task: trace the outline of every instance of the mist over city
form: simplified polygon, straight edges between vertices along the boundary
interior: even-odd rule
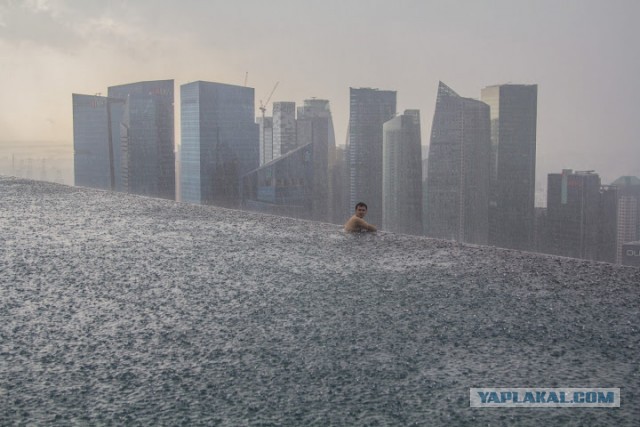
[[[454,88],[461,96],[479,99],[483,87],[508,83],[539,85],[536,175],[539,187],[546,188],[546,175],[566,168],[598,171],[606,185],[623,175],[640,175],[636,159],[640,156],[634,100],[640,90],[636,77],[640,67],[638,53],[628,49],[628,42],[639,37],[633,19],[639,7],[635,1],[566,1],[501,1],[401,2],[392,5],[381,1],[330,1],[314,4],[290,1],[229,3],[215,1],[204,4],[186,2],[179,7],[171,1],[93,2],[37,1],[3,2],[0,6],[0,44],[3,60],[1,115],[2,141],[57,141],[73,146],[70,93],[105,94],[108,86],[140,81],[175,79],[176,86],[198,80],[243,85],[248,72],[247,86],[255,88],[256,113],[276,82],[280,83],[271,101],[301,101],[313,97],[330,100],[338,145],[345,145],[349,113],[349,87],[367,87],[398,91],[398,110],[419,109],[422,115],[423,145],[428,145],[439,80]],[[176,144],[180,144],[179,105],[176,101]]]
[[[0,0],[0,83],[4,92],[0,105],[0,338],[0,424],[81,424],[306,425],[619,424],[639,419],[637,353],[640,349],[637,285],[640,281],[640,133],[635,99],[640,95],[640,53],[630,47],[640,31],[635,22],[640,6],[636,1],[419,1],[229,2]],[[551,405],[546,412],[506,407]]]

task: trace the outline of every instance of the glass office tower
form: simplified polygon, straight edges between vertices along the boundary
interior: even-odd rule
[[[121,175],[120,120],[123,114],[125,101],[121,99],[117,99],[93,95],[72,94],[73,115],[74,153],[74,177],[75,185],[79,186],[121,191],[122,188]]]
[[[536,141],[537,105],[537,85],[505,84],[484,88],[481,93],[481,99],[491,107],[491,140],[492,148],[490,204],[490,225],[489,244],[501,247],[526,250],[533,248],[535,187]]]
[[[613,182],[610,186],[615,186],[618,190],[617,225],[617,238],[616,263],[621,264],[623,259],[623,244],[637,241],[640,237],[640,178],[633,176],[622,176]]]
[[[274,102],[273,107],[272,128],[273,150],[272,159],[276,159],[281,156],[297,148],[296,127],[296,109],[295,102]]]
[[[259,164],[261,166],[273,160],[273,118],[266,116],[264,117],[257,117],[256,122],[259,126]]]
[[[422,178],[420,116],[418,110],[405,110],[404,114],[396,117],[383,124],[383,219],[382,228],[386,231],[390,231],[407,234],[421,235],[423,231],[422,224]]]
[[[130,193],[175,200],[174,107],[174,80],[169,80],[141,82],[108,87],[109,98],[118,98],[126,101],[120,124],[121,150],[121,175],[123,191]]]
[[[547,222],[545,252],[551,254],[584,259],[611,262],[615,262],[616,256],[616,245],[618,188],[614,186],[601,186],[600,176],[592,171],[574,171],[566,168],[560,173],[548,174],[547,201]]]
[[[383,124],[395,116],[396,112],[396,92],[367,88],[350,88],[350,104],[348,154],[350,209],[345,215],[353,214],[353,210],[356,203],[363,202],[368,205],[367,221],[378,226],[382,225],[382,180],[383,146]]]
[[[432,128],[428,160],[427,198],[427,235],[433,237],[479,244],[486,244],[488,239],[488,191],[489,187],[490,135],[489,106],[477,100],[462,97],[440,81]]]
[[[181,193],[183,201],[235,208],[241,207],[240,180],[243,175],[259,166],[259,125],[254,122],[254,88],[210,82],[198,81],[181,85]]]

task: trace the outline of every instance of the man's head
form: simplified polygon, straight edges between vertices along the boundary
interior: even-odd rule
[[[362,202],[360,202],[356,204],[355,209],[355,215],[360,218],[364,218],[367,212],[368,208],[366,204]]]

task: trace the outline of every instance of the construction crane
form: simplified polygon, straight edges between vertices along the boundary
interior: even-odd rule
[[[261,144],[265,144],[265,116],[266,108],[269,102],[279,83],[280,82],[276,82],[271,92],[264,103],[260,99],[260,106],[259,108],[261,112],[262,122],[261,126],[262,130],[261,140]],[[265,160],[263,156],[260,160],[260,166],[264,163]],[[261,153],[264,148],[260,147]],[[264,156],[264,152],[263,155]]]
[[[261,99],[260,101],[260,105],[259,109],[261,110],[262,114],[263,122],[264,120],[266,109],[266,107],[269,102],[279,83],[280,82],[276,82],[271,92],[267,98],[266,102],[263,103]]]

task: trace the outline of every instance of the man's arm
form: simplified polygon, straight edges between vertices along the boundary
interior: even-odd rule
[[[361,228],[366,230],[370,232],[376,232],[377,230],[378,229],[374,226],[368,223],[364,220],[360,218],[358,218],[358,224]]]

